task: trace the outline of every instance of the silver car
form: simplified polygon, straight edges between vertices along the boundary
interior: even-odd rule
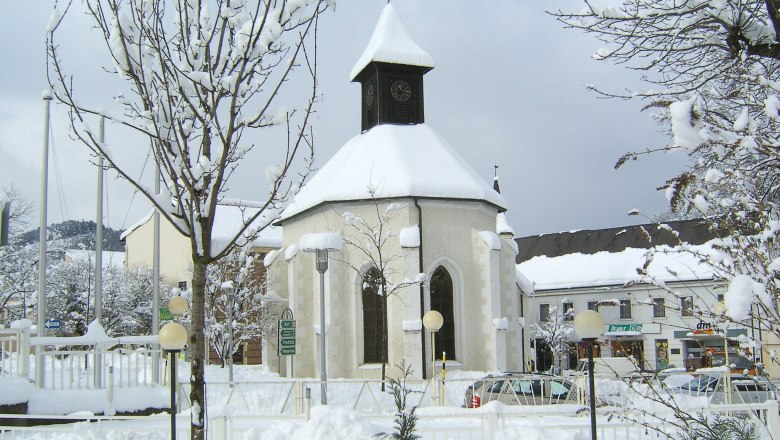
[[[777,398],[775,387],[771,383],[752,376],[731,374],[730,378],[731,382],[731,403],[762,403],[768,400]],[[678,387],[667,389],[672,394],[680,394],[694,396],[704,396],[709,398],[712,403],[725,403],[727,399],[725,387],[725,375],[709,374],[699,374],[688,382]]]
[[[577,403],[577,386],[571,381],[558,376],[526,373],[510,373],[508,374],[488,376],[476,382],[467,389],[464,403],[467,408],[476,408],[492,401],[498,401],[508,405],[541,405],[561,403]]]

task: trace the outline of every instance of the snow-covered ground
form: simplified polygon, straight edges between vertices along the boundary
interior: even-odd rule
[[[328,390],[329,406],[319,406],[319,387],[314,379],[303,385],[311,388],[311,408],[306,418],[305,402],[296,401],[295,384],[272,373],[264,366],[236,365],[234,372],[235,381],[232,387],[227,381],[228,369],[215,366],[207,366],[209,437],[220,438],[274,440],[339,440],[368,439],[381,432],[393,432],[393,409],[391,393],[380,391],[377,383],[335,380],[330,382]],[[412,387],[422,392],[409,398],[418,404],[418,430],[424,439],[483,439],[577,440],[590,437],[589,415],[582,405],[508,406],[494,401],[478,409],[461,408],[464,387],[486,372],[454,372],[448,375],[446,406],[436,406],[431,403],[430,389],[427,382],[413,382]],[[127,412],[152,407],[167,408],[171,394],[168,387],[113,388],[113,398],[109,403],[107,390],[39,390],[23,378],[0,378],[0,405],[28,401],[31,414],[67,414],[85,416],[97,413]],[[167,439],[170,428],[170,416],[162,415],[120,422],[104,420],[99,423],[78,423],[65,428],[60,426],[47,433],[38,430],[32,438],[81,439]],[[670,410],[641,396],[622,382],[598,381],[599,396],[613,396],[615,400],[631,398],[633,407],[657,416]],[[645,430],[637,423],[621,420],[619,408],[600,408],[599,415],[600,438],[637,438],[629,432]],[[180,438],[187,438],[188,412],[187,408],[178,415]],[[186,390],[190,364],[179,362],[178,376]],[[682,402],[684,406],[708,405],[700,397]],[[656,416],[650,423],[661,423]],[[232,436],[220,436],[225,432],[232,432]]]

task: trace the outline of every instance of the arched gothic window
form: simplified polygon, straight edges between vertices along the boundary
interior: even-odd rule
[[[362,304],[363,326],[363,363],[382,363],[382,298],[379,292],[379,282],[381,275],[378,269],[373,268],[364,274],[362,286]]]
[[[439,266],[434,272],[431,278],[430,285],[430,308],[441,313],[444,319],[442,328],[436,333],[435,340],[436,359],[442,359],[441,353],[445,352],[448,359],[456,359],[455,342],[455,331],[453,293],[453,284],[452,279],[449,273],[443,266]]]

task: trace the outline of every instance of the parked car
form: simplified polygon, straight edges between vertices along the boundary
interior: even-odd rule
[[[508,405],[538,405],[564,403],[575,403],[577,399],[577,387],[572,381],[558,376],[530,373],[509,373],[500,375],[491,375],[477,381],[468,388],[465,394],[465,407],[470,408],[476,408],[492,401],[498,401]]]
[[[733,374],[730,376],[731,382],[731,403],[761,403],[778,397],[776,388],[770,382],[764,381],[748,375],[737,375]],[[703,396],[707,397],[714,403],[725,403],[727,399],[725,383],[725,375],[707,373],[697,375],[689,381],[676,388],[667,388],[671,394],[679,394],[699,397]]]

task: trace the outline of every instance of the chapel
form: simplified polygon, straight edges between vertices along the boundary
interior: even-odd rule
[[[518,252],[513,230],[506,221],[507,202],[494,185],[485,182],[441,135],[425,122],[423,76],[434,67],[433,58],[410,37],[390,3],[383,10],[369,42],[350,74],[361,90],[361,132],[351,139],[303,186],[276,223],[283,230],[282,248],[266,257],[269,290],[285,300],[295,324],[295,353],[280,355],[278,341],[268,338],[264,360],[286,377],[320,377],[320,337],[325,337],[327,378],[380,378],[383,358],[390,377],[398,376],[397,364],[411,365],[413,377],[428,378],[446,355],[446,370],[521,371],[523,338],[520,291],[517,285],[515,258]],[[302,243],[319,234],[339,237],[340,247],[328,253],[328,265],[321,278],[314,252],[306,252]],[[422,318],[427,311],[436,310],[444,317],[441,328],[434,334],[424,328]],[[457,146],[461,148],[480,148],[479,144]],[[325,300],[320,302],[321,279]],[[325,314],[324,324],[320,318],[321,306]]]

